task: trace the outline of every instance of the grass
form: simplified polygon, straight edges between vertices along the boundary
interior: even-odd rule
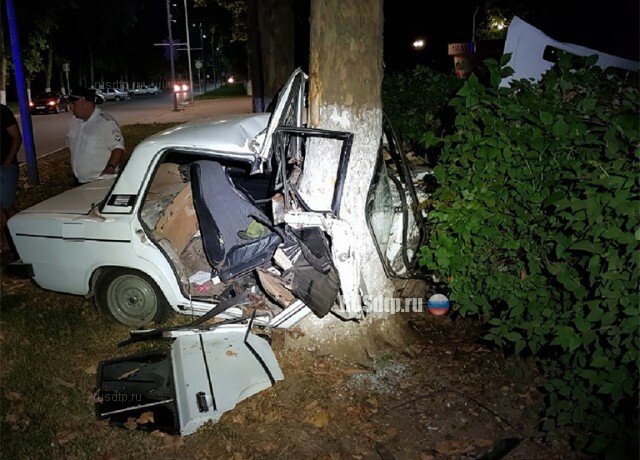
[[[141,443],[142,433],[123,430],[108,430],[106,425],[96,421],[93,398],[96,365],[102,360],[139,351],[140,345],[118,350],[117,343],[128,337],[129,327],[107,323],[97,313],[91,302],[80,297],[60,294],[42,290],[30,281],[12,279],[1,276],[2,288],[0,292],[1,319],[0,324],[0,353],[3,361],[0,370],[0,434],[4,458],[86,458],[89,452],[122,451],[133,457],[148,455],[152,445]],[[72,179],[68,150],[66,149],[39,160],[41,184],[37,186],[28,186],[23,173],[18,193],[18,202],[21,210],[72,187]],[[123,134],[127,140],[127,154],[146,137],[176,124],[124,125]]]
[[[245,96],[247,95],[245,87],[243,83],[233,83],[224,85],[216,89],[197,96],[193,99],[199,100],[214,99],[230,97]]]

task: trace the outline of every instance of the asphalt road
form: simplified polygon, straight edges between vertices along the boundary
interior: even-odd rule
[[[213,115],[220,113],[243,113],[251,111],[251,105],[250,98],[219,99],[198,101],[191,103],[186,103],[186,94],[178,94],[178,112],[174,111],[173,94],[168,92],[153,96],[137,96],[125,101],[109,101],[99,105],[102,110],[113,115],[121,126],[136,123],[147,123],[177,121],[188,121],[195,118]],[[62,112],[58,114],[41,114],[31,116],[37,157],[42,157],[67,146],[67,134],[70,121],[73,116],[71,112]],[[19,161],[25,162],[24,143],[18,155]],[[20,119],[17,115],[20,124]]]

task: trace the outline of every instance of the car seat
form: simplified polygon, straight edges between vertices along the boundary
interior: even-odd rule
[[[269,261],[282,240],[281,236],[266,227],[256,239],[247,239],[244,235],[251,224],[269,222],[267,216],[244,194],[235,187],[220,163],[206,159],[192,163],[190,173],[194,205],[198,218],[204,250],[209,262],[217,270],[220,281],[226,281],[238,275],[251,270]]]

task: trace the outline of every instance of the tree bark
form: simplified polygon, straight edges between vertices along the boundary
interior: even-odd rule
[[[294,69],[295,33],[295,23],[294,4],[293,0],[257,0],[257,15],[260,34],[260,45],[263,79],[264,105],[268,107],[277,92],[287,79]]]
[[[383,36],[383,0],[312,0],[311,7],[309,112],[311,126],[355,133],[340,214],[351,227],[354,235],[353,242],[360,255],[359,265],[360,269],[362,294],[366,296],[392,296],[393,288],[384,271],[365,219],[365,205],[379,150],[382,128],[381,86],[383,74],[382,62]],[[311,207],[326,209],[330,203],[337,170],[338,152],[325,140],[308,152],[305,161],[301,190]]]
[[[50,45],[48,49],[47,60],[45,72],[45,91],[51,91],[51,85],[53,66],[53,58],[54,56],[53,47]]]
[[[294,69],[295,35],[295,17],[293,0],[249,0],[247,7],[249,70],[254,107],[254,111],[259,112],[266,110],[280,88]]]

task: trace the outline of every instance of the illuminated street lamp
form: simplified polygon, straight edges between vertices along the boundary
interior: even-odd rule
[[[423,49],[425,45],[425,41],[422,39],[416,39],[413,43],[412,45],[414,49],[419,52],[419,51]]]
[[[418,38],[412,43],[412,47],[416,50],[416,64],[419,64],[419,59],[421,50],[424,49],[425,45],[425,40],[420,38]]]

